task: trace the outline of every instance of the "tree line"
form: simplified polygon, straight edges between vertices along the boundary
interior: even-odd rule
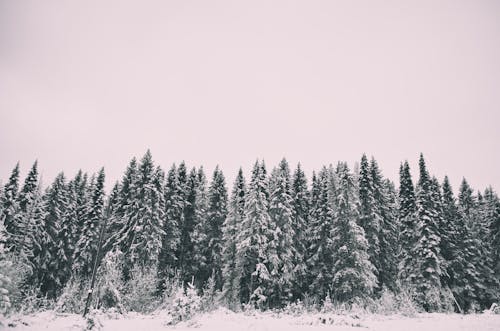
[[[452,298],[458,309],[468,311],[489,306],[500,298],[500,199],[490,186],[483,192],[474,192],[464,178],[455,197],[447,177],[440,182],[428,172],[424,158],[420,154],[418,179],[414,185],[408,162],[401,163],[399,187],[383,176],[375,159],[363,155],[359,164],[352,172],[344,161],[315,171],[309,184],[300,163],[292,173],[285,158],[268,173],[265,162],[256,161],[248,182],[240,168],[230,193],[227,189],[224,174],[218,166],[208,182],[203,167],[189,169],[184,162],[172,166],[166,173],[154,163],[149,150],[140,161],[133,157],[122,178],[106,196],[104,188],[105,176],[104,169],[91,176],[80,171],[70,180],[61,172],[46,189],[42,188],[36,161],[21,186],[18,163],[0,193],[0,247],[0,260],[10,254],[30,267],[24,283],[42,296],[57,298],[71,278],[89,279],[99,247],[99,232],[104,230],[100,259],[110,252],[120,251],[124,260],[121,276],[127,282],[135,268],[157,272],[158,294],[162,293],[168,280],[176,277],[185,283],[192,281],[201,290],[209,280],[221,294],[225,303],[234,309],[246,303],[262,308],[275,308],[307,298],[322,302],[327,299],[338,302],[353,303],[380,296],[383,291],[399,292],[406,289],[424,310],[438,311],[443,301]]]

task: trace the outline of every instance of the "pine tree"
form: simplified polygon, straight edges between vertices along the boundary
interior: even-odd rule
[[[457,245],[455,253],[455,257],[452,265],[452,269],[455,276],[455,281],[452,291],[457,294],[457,299],[462,308],[466,311],[473,310],[478,306],[479,300],[479,289],[481,286],[481,276],[478,267],[479,258],[480,254],[477,239],[473,233],[474,211],[475,203],[472,190],[464,178],[460,187],[458,198],[457,237]]]
[[[228,213],[223,225],[223,249],[222,253],[223,267],[223,277],[224,281],[223,290],[223,296],[229,307],[236,308],[240,301],[240,275],[238,271],[236,263],[237,255],[237,244],[238,236],[242,228],[241,228],[244,217],[245,208],[246,186],[242,169],[240,168],[236,177],[231,195],[231,199],[229,204]]]
[[[414,262],[414,249],[418,237],[417,234],[416,201],[413,183],[408,162],[406,160],[400,168],[399,206],[398,219],[400,236],[399,241],[401,245],[399,254],[400,258],[399,273],[399,277],[404,283],[413,284],[419,272]]]
[[[182,280],[186,283],[191,281],[195,274],[198,266],[194,264],[195,258],[195,236],[194,232],[198,221],[197,208],[197,203],[200,196],[198,185],[198,175],[195,168],[192,168],[187,178],[185,174],[185,166],[183,170],[182,164],[181,164],[178,171],[181,183],[185,183],[182,193],[184,199],[183,215],[182,224],[180,224],[180,235],[179,267]]]
[[[270,194],[269,209],[269,214],[274,233],[273,232],[272,242],[275,253],[276,260],[271,260],[271,273],[273,285],[272,293],[269,299],[269,304],[273,306],[281,306],[291,301],[292,297],[293,282],[295,277],[294,270],[295,269],[294,260],[296,255],[295,248],[293,241],[295,237],[294,218],[295,218],[291,190],[291,182],[289,166],[287,161],[283,159],[277,168],[272,172],[269,187]]]
[[[21,247],[15,247],[22,235],[23,231],[19,211],[18,195],[19,193],[19,163],[17,163],[12,172],[7,184],[5,185],[1,203],[3,212],[1,216],[4,222],[6,237],[6,249],[11,250],[18,251]]]
[[[376,160],[372,157],[369,168],[370,176],[370,185],[373,198],[373,218],[378,220],[379,229],[378,232],[378,242],[379,248],[378,253],[375,257],[376,262],[372,262],[376,268],[379,288],[386,287],[394,291],[396,285],[397,263],[395,243],[397,243],[397,239],[396,216],[394,212],[396,196],[395,190],[393,185],[389,180],[384,180]]]
[[[380,242],[381,226],[383,222],[382,216],[380,212],[380,204],[384,201],[375,201],[375,196],[374,179],[378,181],[377,188],[379,195],[382,193],[380,175],[378,172],[378,167],[372,170],[365,154],[362,155],[360,166],[359,183],[358,187],[359,191],[359,225],[363,228],[368,244],[368,253],[370,257],[370,261],[375,268],[374,272],[378,276],[381,269],[380,260]],[[374,167],[377,167],[375,162],[373,159]]]
[[[104,209],[104,183],[105,177],[104,168],[101,168],[98,174],[95,185],[94,184],[87,217],[82,229],[83,230],[81,236],[76,245],[73,260],[74,258],[74,267],[76,271],[86,277],[91,275],[94,259],[97,253],[99,236],[102,224]]]
[[[364,299],[371,294],[376,284],[376,277],[374,273],[374,267],[369,259],[368,248],[368,242],[365,237],[363,229],[357,222],[359,221],[358,206],[359,202],[356,196],[353,179],[346,164],[343,164],[338,166],[337,174],[339,181],[337,190],[336,201],[337,208],[334,212],[334,223],[331,232],[332,249],[334,253],[333,262],[333,297],[342,302],[352,302],[358,298]]]
[[[271,283],[270,266],[270,260],[275,257],[269,257],[269,252],[272,228],[270,217],[268,211],[268,188],[264,163],[260,164],[257,161],[254,166],[248,192],[245,203],[245,215],[243,219],[237,241],[237,270],[241,274],[240,293],[243,302],[251,302],[263,308],[267,303]]]
[[[203,271],[204,274],[201,279],[202,283],[206,282],[210,276],[215,278],[215,288],[218,290],[222,289],[222,232],[223,224],[227,216],[227,191],[225,185],[225,178],[218,166],[214,171],[212,181],[208,193],[208,206],[206,220],[204,223],[203,230],[205,234],[204,242],[205,256],[205,267]]]
[[[331,234],[333,223],[334,211],[336,207],[333,195],[337,189],[333,185],[330,172],[324,166],[317,176],[313,175],[313,182],[311,203],[310,224],[310,241],[308,265],[311,295],[319,300],[323,300],[328,295],[332,293],[333,269],[332,270],[334,254],[331,239]]]
[[[416,198],[417,214],[417,227],[416,232],[418,236],[418,240],[414,249],[414,262],[420,271],[417,275],[414,284],[420,295],[419,300],[423,307],[427,310],[439,309],[435,305],[439,300],[435,294],[442,290],[440,281],[442,274],[443,259],[441,255],[439,247],[441,239],[439,235],[440,214],[438,202],[434,192],[439,192],[439,188],[433,188],[433,182],[428,173],[422,153],[419,160],[420,177],[417,186]]]
[[[443,271],[442,284],[450,288],[453,292],[456,276],[453,271],[453,265],[455,260],[459,258],[461,253],[458,249],[460,239],[458,236],[459,231],[457,227],[458,209],[457,211],[456,201],[448,177],[445,176],[442,187],[442,222],[440,226],[441,237],[440,246],[440,250],[444,260]]]
[[[38,277],[41,293],[51,298],[55,298],[64,285],[70,272],[67,262],[69,258],[63,248],[59,241],[60,237],[61,221],[64,216],[67,203],[66,186],[64,174],[60,172],[44,196],[44,210],[43,231],[39,241],[42,250],[36,255],[37,265],[37,272],[35,273]]]
[[[132,208],[128,211],[128,217],[131,236],[128,240],[129,249],[127,253],[133,265],[137,265],[141,267],[147,267],[156,266],[161,248],[163,235],[163,223],[165,207],[164,200],[164,176],[163,172],[159,167],[155,168],[150,151],[148,150],[142,159],[139,168],[139,173],[137,192],[136,198],[132,204]]]
[[[308,227],[309,229],[310,197],[307,185],[307,180],[305,174],[301,168],[300,164],[298,164],[293,176],[291,192],[292,197],[293,213],[294,216],[293,221],[294,236],[293,241],[295,257],[293,261],[295,278],[294,281],[293,299],[298,299],[307,292],[308,287],[307,278],[307,260],[308,256],[307,252],[309,245],[308,241],[309,237]]]
[[[28,258],[32,257],[33,247],[33,234],[32,221],[34,216],[34,203],[38,193],[39,182],[37,165],[37,161],[35,161],[25,180],[23,187],[19,193],[18,200],[19,209],[18,212],[18,234],[13,238],[15,242],[14,245],[15,251],[23,257]]]
[[[493,284],[493,289],[492,298],[497,301],[499,300],[500,296],[500,224],[500,199],[490,186],[485,191],[484,195],[485,205],[485,211],[484,215],[485,219],[485,223],[489,231],[489,236],[488,241],[491,248],[490,253],[491,267],[493,272],[496,277],[492,280]]]
[[[192,260],[192,266],[193,274],[195,277],[195,282],[200,289],[205,289],[205,281],[208,280],[211,269],[208,261],[209,251],[207,247],[209,239],[208,228],[209,228],[207,216],[208,207],[207,180],[203,167],[200,167],[196,173],[195,198],[193,206],[194,216],[194,226],[193,231],[191,234],[191,239],[193,243]]]
[[[163,226],[164,235],[162,239],[162,248],[160,253],[158,271],[161,284],[159,289],[163,289],[163,286],[166,279],[174,276],[177,265],[176,251],[178,250],[180,238],[179,224],[182,224],[183,218],[183,209],[182,192],[175,163],[168,172],[164,191],[165,209],[165,218]]]
[[[495,267],[491,252],[493,251],[491,228],[491,216],[490,206],[494,205],[495,201],[490,191],[486,190],[484,197],[479,191],[477,195],[477,203],[475,213],[475,219],[472,232],[475,236],[480,255],[478,259],[478,263],[477,268],[481,276],[481,286],[478,290],[481,308],[489,308],[493,302],[497,302],[499,285],[497,277],[494,272]]]
[[[137,208],[139,172],[136,158],[134,156],[129,163],[121,182],[116,204],[117,204],[111,215],[112,222],[109,226],[109,236],[105,242],[104,247],[104,251],[109,251],[118,248],[123,252],[128,252],[133,228],[129,224],[129,216],[134,213],[133,208]],[[128,265],[123,272],[127,274]]]

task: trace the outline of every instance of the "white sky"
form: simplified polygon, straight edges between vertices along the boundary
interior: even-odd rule
[[[20,160],[24,176],[37,157],[47,185],[60,169],[72,177],[79,167],[92,172],[105,165],[109,184],[120,177],[132,155],[142,156],[149,147],[156,162],[168,169],[173,161],[185,160],[190,166],[203,164],[209,173],[219,163],[231,181],[241,164],[248,171],[257,157],[264,158],[269,168],[285,155],[293,166],[300,160],[308,173],[324,164],[345,160],[352,165],[365,152],[376,157],[385,175],[396,181],[400,162],[409,159],[415,179],[418,154],[424,152],[431,172],[440,179],[448,173],[456,192],[463,175],[476,190],[490,184],[500,190],[500,1],[220,1],[0,1],[0,178],[5,182],[16,162]]]

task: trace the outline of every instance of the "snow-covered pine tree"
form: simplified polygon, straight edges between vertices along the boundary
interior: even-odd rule
[[[401,244],[400,251],[399,275],[398,275],[402,282],[406,285],[414,284],[416,277],[420,272],[414,262],[415,262],[414,250],[417,239],[417,228],[416,201],[414,187],[411,176],[409,164],[406,160],[400,167],[400,175],[399,200],[398,221],[400,236],[399,244]]]
[[[205,288],[205,282],[209,277],[208,275],[211,268],[208,264],[208,255],[209,255],[207,246],[208,238],[207,227],[208,229],[207,218],[208,201],[207,188],[207,180],[202,165],[198,170],[196,176],[196,181],[195,190],[196,194],[193,206],[194,216],[194,228],[191,237],[193,244],[192,261],[193,274],[195,277],[195,282],[200,289]]]
[[[395,208],[395,191],[394,186],[389,180],[384,180],[376,160],[372,156],[369,167],[370,177],[370,184],[374,203],[373,208],[373,218],[379,220],[378,242],[379,248],[377,262],[373,265],[377,268],[378,288],[386,287],[394,291],[396,282],[397,266],[396,249],[397,239],[394,208]]]
[[[130,224],[129,216],[133,214],[133,208],[137,209],[139,172],[136,158],[134,156],[129,163],[120,184],[120,189],[117,200],[117,206],[113,208],[112,221],[109,227],[110,234],[104,245],[105,251],[110,251],[116,248],[120,249],[123,252],[127,252],[130,246],[133,227]],[[126,265],[124,272],[125,278],[127,278],[127,270],[131,267]]]
[[[158,167],[155,168],[150,151],[148,150],[142,159],[139,168],[138,189],[136,198],[128,215],[130,230],[131,235],[129,239],[129,250],[126,252],[129,257],[132,264],[143,268],[156,267],[162,243],[163,231],[163,223],[165,208],[163,187],[164,189],[164,172]]]
[[[224,222],[227,216],[227,190],[225,184],[225,178],[218,165],[214,171],[211,184],[208,193],[208,206],[206,214],[206,219],[202,228],[205,235],[203,247],[205,247],[205,270],[202,270],[202,275],[201,282],[205,283],[209,277],[215,277],[215,288],[218,290],[222,289],[223,282],[222,277],[222,269],[223,265],[222,258],[222,237],[223,233],[222,231]]]
[[[497,278],[494,272],[494,264],[491,253],[493,249],[491,238],[491,231],[489,215],[489,203],[479,191],[477,197],[477,204],[474,212],[475,216],[475,220],[473,224],[472,232],[475,237],[480,255],[478,261],[477,268],[481,276],[481,282],[482,286],[478,289],[479,302],[482,308],[489,308],[493,302],[497,302],[499,285]],[[488,194],[488,199],[491,199],[491,194]]]
[[[107,210],[108,220],[103,239],[102,254],[103,258],[111,250],[113,246],[110,241],[114,234],[115,234],[120,230],[121,226],[120,219],[117,214],[120,202],[120,193],[121,187],[119,182],[115,182],[111,191],[107,198],[105,210]]]
[[[0,317],[3,317],[3,313],[8,310],[11,306],[11,300],[9,294],[8,287],[8,283],[11,281],[5,273],[4,268],[0,268]],[[3,218],[0,218],[0,267],[4,265],[7,253],[7,249],[5,247],[5,243],[7,239]],[[0,211],[1,213],[1,206]]]
[[[375,268],[374,271],[377,277],[380,279],[379,270],[381,269],[380,260],[380,242],[379,242],[383,220],[380,210],[382,206],[380,204],[384,201],[375,201],[375,191],[373,179],[378,181],[378,185],[377,189],[379,194],[382,192],[380,174],[377,172],[378,168],[374,169],[375,178],[373,178],[371,168],[365,154],[363,154],[361,160],[360,165],[359,182],[358,186],[359,190],[359,225],[363,228],[368,244],[368,252],[370,259],[370,261]]]
[[[269,270],[269,263],[270,259],[269,255],[270,241],[272,237],[272,229],[270,217],[268,211],[268,184],[266,178],[265,164],[261,164],[257,161],[254,166],[251,180],[245,202],[245,215],[237,238],[237,269],[241,276],[240,283],[240,293],[242,302],[250,302],[262,308],[267,305],[267,300],[271,284],[271,276]]]
[[[333,219],[335,206],[331,196],[336,191],[336,187],[332,187],[334,182],[331,177],[331,172],[324,166],[320,171],[317,176],[313,174],[313,182],[312,191],[309,233],[310,237],[309,258],[307,262],[308,266],[309,274],[308,278],[310,283],[309,292],[313,297],[320,301],[332,292],[333,271],[333,259],[335,254],[332,249],[331,233],[333,224]]]
[[[37,166],[37,161],[35,161],[26,178],[23,186],[19,193],[18,200],[19,207],[18,224],[18,230],[19,232],[14,239],[15,243],[12,250],[25,259],[32,257],[33,251],[33,233],[32,222],[34,214],[34,203],[38,193],[39,193],[39,178]]]
[[[495,285],[493,288],[493,298],[498,301],[500,298],[500,226],[500,199],[491,186],[484,191],[485,223],[489,230],[489,244],[491,248],[490,257],[492,265],[492,270],[497,279],[494,279]]]
[[[440,250],[444,260],[442,277],[441,281],[442,285],[450,288],[453,292],[455,277],[453,270],[453,261],[457,258],[456,254],[461,254],[457,251],[458,239],[459,241],[457,225],[458,212],[456,202],[448,177],[446,175],[441,188],[442,190],[442,222],[440,226],[441,239],[440,244]]]
[[[104,168],[101,168],[97,176],[95,184],[92,188],[93,190],[86,219],[82,229],[81,235],[76,245],[74,253],[74,270],[84,277],[88,277],[92,273],[93,261],[97,253],[99,236],[103,220],[104,206],[104,183],[105,177]]]
[[[295,278],[294,276],[294,282],[293,299],[296,300],[302,298],[305,293],[307,292],[309,284],[307,282],[307,250],[309,246],[309,236],[308,231],[309,223],[310,201],[310,195],[308,189],[306,176],[299,163],[293,175],[291,192],[292,198],[292,202],[294,213],[293,223],[294,235],[293,242],[295,255],[293,261]]]
[[[44,196],[44,210],[43,233],[40,237],[40,244],[41,250],[35,258],[38,262],[36,266],[37,270],[35,274],[38,278],[38,282],[42,294],[46,295],[50,298],[55,298],[64,285],[65,280],[67,279],[70,271],[67,262],[69,258],[59,242],[60,238],[61,221],[64,217],[67,202],[66,185],[64,174],[60,172],[56,177]]]
[[[228,214],[223,225],[223,249],[222,253],[223,271],[223,297],[230,308],[236,309],[240,302],[240,275],[238,271],[236,263],[237,255],[237,248],[236,248],[238,236],[240,232],[244,216],[245,208],[246,185],[242,169],[240,168],[234,183],[228,210]]]
[[[332,283],[333,291],[333,298],[342,302],[352,303],[357,299],[362,299],[371,295],[376,284],[377,279],[374,273],[374,267],[369,259],[368,248],[368,242],[365,237],[363,228],[358,225],[359,218],[358,207],[359,202],[355,190],[353,179],[346,164],[339,164],[337,171],[338,183],[336,199],[336,208],[334,212],[334,220],[331,232],[332,249],[334,253],[332,269],[334,274]]]
[[[179,258],[178,256],[180,276],[183,282],[187,283],[191,281],[195,271],[193,263],[194,259],[194,249],[193,234],[196,223],[196,199],[198,195],[197,189],[198,181],[195,167],[190,172],[186,177],[185,168],[182,168],[183,162],[179,167],[179,179],[181,180],[184,172],[184,181],[185,183],[183,191],[184,203],[182,223],[180,225],[180,233]]]
[[[386,178],[383,182],[383,195],[385,198],[385,207],[383,217],[384,222],[382,225],[382,229],[380,238],[381,256],[381,270],[379,273],[380,283],[392,291],[397,291],[398,260],[399,234],[398,230],[397,217],[398,210],[397,201],[397,193],[393,182]]]
[[[4,187],[1,204],[2,206],[2,216],[5,228],[6,240],[5,245],[6,249],[16,251],[19,247],[15,247],[21,237],[23,232],[22,225],[22,221],[19,212],[19,203],[18,199],[19,189],[19,164],[18,162],[12,171],[8,181]]]
[[[419,294],[417,299],[422,306],[428,311],[438,309],[439,299],[436,295],[440,293],[441,289],[441,284],[440,280],[442,275],[443,259],[441,255],[439,247],[441,238],[440,237],[439,226],[441,222],[438,197],[434,192],[439,192],[439,187],[433,189],[433,182],[426,168],[425,161],[421,153],[419,160],[420,177],[417,186],[416,195],[417,217],[417,230],[418,239],[414,248],[415,258],[413,262],[418,267],[420,272],[418,273],[414,283]]]
[[[287,303],[291,302],[292,297],[293,283],[295,279],[295,259],[296,255],[294,241],[295,235],[294,220],[295,216],[291,188],[291,181],[289,165],[286,159],[282,159],[278,167],[274,169],[271,175],[269,189],[270,193],[269,210],[269,214],[274,232],[272,239],[272,244],[276,254],[276,260],[271,260],[272,293],[269,298],[269,304],[274,307],[280,307]]]
[[[465,311],[473,310],[478,307],[479,301],[479,287],[481,287],[481,277],[478,265],[480,253],[479,249],[477,239],[473,232],[474,213],[475,201],[472,190],[464,178],[459,189],[458,201],[457,234],[456,248],[454,256],[454,260],[451,267],[455,277],[455,281],[452,290],[456,295],[458,302]]]
[[[175,275],[177,264],[176,252],[178,249],[180,238],[180,232],[179,227],[183,219],[183,213],[182,188],[181,188],[175,163],[168,172],[164,191],[165,209],[165,217],[163,227],[164,235],[162,239],[162,247],[159,258],[158,270],[160,281],[160,290],[162,290],[166,280],[167,279]]]
[[[490,240],[492,248],[491,253],[493,265],[493,269],[497,277],[497,280],[500,281],[500,200],[498,196],[491,186],[486,189],[484,193],[484,197],[486,204],[486,217],[489,224],[490,232]]]

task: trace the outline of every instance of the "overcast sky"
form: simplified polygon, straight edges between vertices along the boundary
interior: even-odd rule
[[[165,168],[184,159],[190,166],[203,164],[209,173],[218,163],[231,180],[241,164],[248,171],[257,158],[264,158],[269,168],[285,156],[293,166],[300,160],[308,173],[324,164],[345,160],[352,165],[364,153],[375,156],[386,176],[396,181],[400,162],[407,158],[411,163],[414,180],[418,174],[416,163],[420,152],[424,153],[430,171],[440,179],[448,173],[456,193],[463,175],[476,190],[491,185],[500,190],[500,1],[207,1],[0,1],[0,178],[5,183],[15,163],[20,160],[23,178],[36,158],[47,185],[61,169],[70,177],[80,168],[93,172],[104,166],[110,183],[120,177],[132,155],[141,156],[150,147],[155,161]]]

